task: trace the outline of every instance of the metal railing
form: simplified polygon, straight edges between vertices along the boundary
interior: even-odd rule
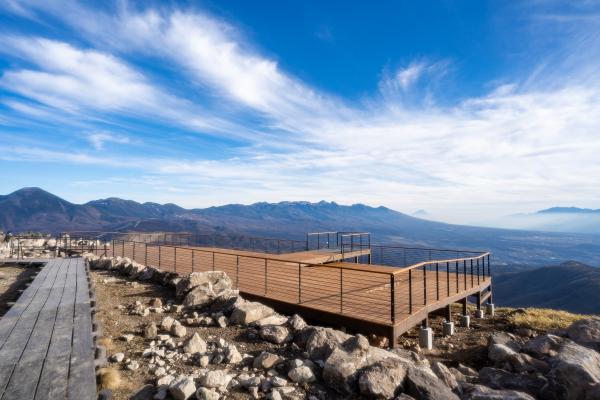
[[[100,256],[127,257],[137,262],[163,270],[184,274],[192,272],[218,270],[226,272],[241,292],[333,313],[382,324],[394,324],[437,302],[448,301],[489,286],[491,274],[489,253],[458,252],[442,250],[432,251],[430,257],[449,256],[419,262],[404,268],[387,268],[374,265],[332,264],[312,264],[300,261],[286,261],[268,256],[237,254],[233,251],[166,244],[113,239],[112,241],[99,244],[90,240],[87,247],[80,241],[71,243],[79,245],[65,250],[72,252],[89,251]]]

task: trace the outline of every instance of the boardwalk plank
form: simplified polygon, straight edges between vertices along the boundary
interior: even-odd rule
[[[73,331],[73,339],[67,395],[69,399],[93,400],[96,396],[96,389],[94,371],[94,346],[92,338],[91,313],[88,284],[86,272],[82,260],[78,258],[77,279],[76,300],[74,312]]]
[[[65,287],[57,313],[54,329],[37,389],[35,399],[41,400],[46,399],[62,399],[67,397],[67,388],[73,327],[73,317],[76,289],[76,283],[77,263],[70,262],[65,282]]]
[[[50,340],[54,327],[58,306],[62,297],[65,283],[67,270],[70,260],[64,260],[59,264],[55,264],[58,270],[55,282],[45,303],[38,316],[36,323],[29,340],[12,374],[11,378],[4,394],[4,398],[26,400],[33,399]]]
[[[59,264],[49,262],[46,267],[50,270],[47,276],[42,283],[33,299],[28,306],[23,312],[14,327],[11,333],[4,343],[0,351],[0,397],[3,399],[4,392],[12,373],[28,342],[38,317],[40,311],[48,299],[57,276]]]

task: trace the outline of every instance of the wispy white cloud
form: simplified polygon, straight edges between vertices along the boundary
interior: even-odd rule
[[[89,141],[94,147],[97,150],[103,150],[106,142],[121,144],[127,144],[131,143],[130,139],[126,136],[118,135],[113,134],[109,132],[92,132],[86,137]]]
[[[597,61],[592,54],[578,50],[597,39],[588,36],[571,49],[560,49],[568,54],[564,65],[554,63],[551,71],[532,65],[531,73],[510,79],[505,78],[487,94],[468,98],[451,106],[440,106],[434,101],[410,103],[397,101],[406,91],[419,96],[419,88],[444,77],[450,67],[449,61],[414,60],[397,69],[384,69],[377,93],[362,99],[344,99],[313,86],[284,71],[276,60],[265,56],[235,26],[199,11],[152,9],[137,11],[124,6],[114,16],[77,6],[78,19],[65,16],[65,23],[76,24],[94,49],[89,51],[46,40],[18,39],[15,49],[40,70],[23,69],[7,71],[1,80],[4,86],[44,104],[76,110],[83,105],[92,110],[122,110],[161,115],[188,125],[195,91],[205,91],[241,114],[250,116],[244,130],[250,139],[247,147],[236,149],[235,156],[167,158],[153,156],[128,160],[128,166],[159,177],[168,177],[169,187],[184,190],[183,204],[188,206],[230,202],[294,199],[316,200],[325,198],[347,203],[359,201],[405,209],[426,208],[432,216],[454,221],[473,220],[488,213],[507,214],[527,205],[571,201],[578,204],[599,201],[594,184],[600,174],[598,127],[600,123],[600,78],[588,67]],[[180,99],[165,93],[146,76],[120,60],[124,55],[149,57],[178,72],[178,77],[190,84],[189,98]],[[100,163],[100,158],[82,155],[65,159],[75,163]],[[211,109],[217,121],[228,121],[233,114]],[[39,154],[35,156],[59,160],[57,154]],[[347,189],[350,185],[361,190],[349,197]],[[120,160],[108,160],[109,165],[120,166]],[[100,137],[97,148],[110,139]],[[219,193],[205,190],[218,185]],[[95,77],[83,76],[84,71],[95,73]]]

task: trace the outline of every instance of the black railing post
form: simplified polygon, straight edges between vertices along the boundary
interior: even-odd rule
[[[446,262],[447,274],[447,295],[449,298],[450,294],[450,262]]]
[[[148,244],[146,243],[144,243],[144,264],[147,265],[148,265],[147,252],[148,248]]]
[[[301,273],[301,265],[302,264],[298,263],[298,304],[301,304],[301,290],[302,286]]]
[[[413,307],[412,296],[412,269],[409,269],[409,310],[409,314],[412,314]]]
[[[391,323],[394,324],[395,322],[395,276],[394,274],[390,274],[390,295],[391,315]]]
[[[161,267],[161,257],[162,251],[162,247],[159,243],[158,248],[158,264],[160,270]]]
[[[192,256],[191,254],[192,261],[191,259],[192,272],[194,272],[195,266],[195,252],[196,251],[192,250]]]
[[[456,284],[456,293],[459,293],[459,268],[458,261],[455,262],[455,266]]]
[[[264,270],[264,287],[265,285],[264,291],[265,295],[267,294],[268,290],[267,291],[268,283],[268,261],[265,257]]]
[[[480,282],[480,258],[477,258],[476,266],[477,268],[477,283],[479,286]]]
[[[437,263],[435,264],[436,268],[436,300],[438,301],[440,300],[439,285],[439,263]]]
[[[463,260],[463,268],[464,286],[464,290],[468,289],[467,288],[467,269],[466,260]]]
[[[125,255],[124,248],[125,250],[125,242],[123,239],[122,244],[122,257],[126,256]]]
[[[240,265],[239,254],[236,258],[236,286],[239,290],[239,269]]]
[[[470,267],[471,283],[471,289],[474,285],[474,281],[473,266],[473,260],[471,257],[470,262]]]
[[[423,279],[424,297],[424,305],[427,305],[427,265],[426,263],[423,267]]]
[[[135,248],[136,242],[133,242],[133,260],[135,260]]]
[[[340,268],[340,314],[344,313],[343,312],[343,268]]]

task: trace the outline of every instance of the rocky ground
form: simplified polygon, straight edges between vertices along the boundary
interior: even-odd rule
[[[100,379],[101,387],[113,387],[113,399],[217,399],[221,398],[314,399],[392,398],[411,399],[600,399],[600,318],[581,319],[566,330],[550,332],[515,326],[512,316],[527,310],[504,310],[493,319],[473,319],[470,329],[457,327],[454,337],[435,337],[433,350],[421,350],[417,344],[417,330],[406,333],[399,349],[382,349],[371,345],[366,337],[306,324],[299,316],[282,316],[262,304],[245,301],[231,287],[231,280],[222,272],[197,273],[181,277],[123,259],[99,259],[89,256],[96,288],[98,320],[103,330],[102,344],[107,346],[108,368],[119,371],[121,379]],[[441,317],[431,318],[431,325],[436,333],[441,332]]]
[[[38,268],[13,265],[0,265],[0,317],[4,315],[21,294],[21,291],[25,289],[26,285],[34,276],[39,270]]]

